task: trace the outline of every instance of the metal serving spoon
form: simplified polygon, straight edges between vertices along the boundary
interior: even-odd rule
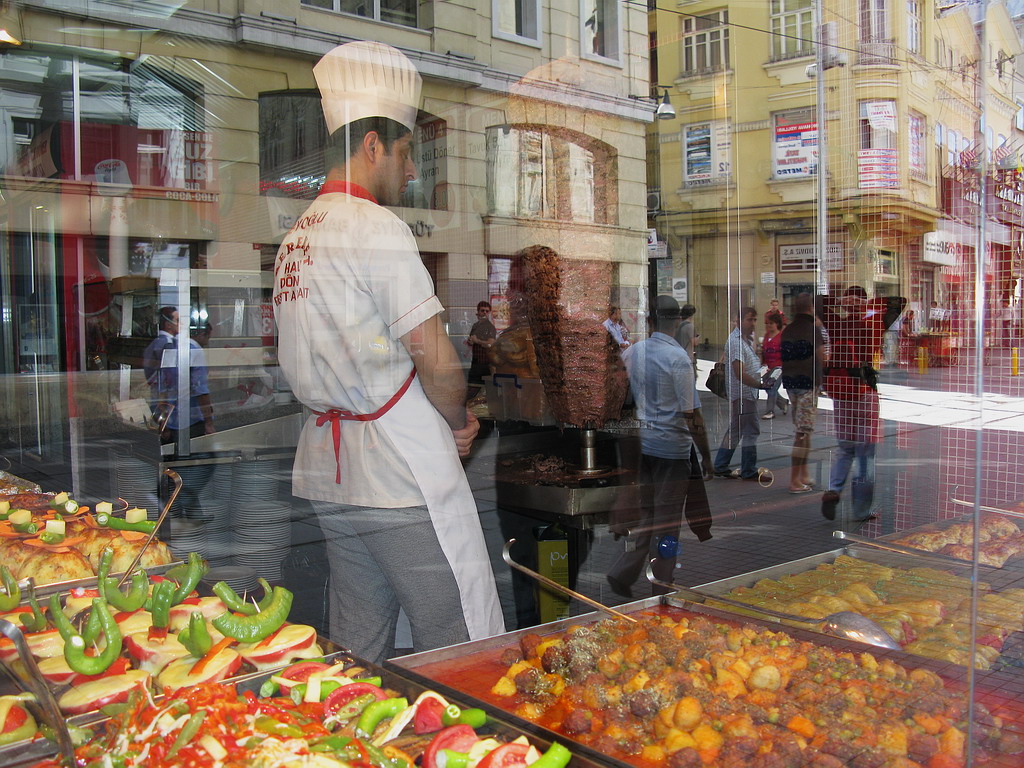
[[[510,551],[511,546],[517,541],[513,538],[506,541],[502,554],[503,560],[511,567],[527,575],[553,590],[580,601],[619,620],[636,623],[636,619],[604,605],[524,566],[516,562],[511,558]]]
[[[169,468],[165,468],[162,473],[169,478],[173,484],[173,490],[161,512],[152,531],[135,557],[116,585],[119,588],[128,581],[140,562],[146,550],[154,539],[158,531],[165,520],[173,504],[181,491],[183,483],[179,474]]]
[[[841,611],[816,619],[781,612],[731,599],[707,594],[672,583],[662,582],[654,576],[651,563],[647,564],[646,571],[647,579],[653,584],[682,594],[700,602],[713,601],[780,619],[810,626],[821,625],[820,631],[825,634],[885,648],[900,650],[901,646],[883,629],[874,621],[860,614],[849,611]]]

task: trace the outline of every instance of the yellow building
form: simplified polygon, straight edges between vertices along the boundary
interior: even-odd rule
[[[1016,105],[1012,93],[1013,57],[1021,50],[1010,17],[1001,3],[990,3],[987,24],[977,26],[966,5],[939,11],[931,0],[899,4],[885,0],[824,2],[822,95],[817,94],[814,4],[811,0],[773,0],[769,3],[717,3],[700,0],[651,11],[651,30],[657,40],[657,85],[666,87],[677,117],[652,123],[649,150],[657,149],[649,207],[653,223],[669,254],[652,271],[661,292],[686,287],[687,299],[698,307],[705,336],[720,344],[729,330],[728,316],[742,304],[766,309],[772,297],[782,298],[784,309],[795,293],[861,284],[874,296],[907,296],[913,305],[925,306],[943,294],[940,266],[930,261],[937,240],[925,233],[958,229],[943,223],[943,180],[963,158],[1009,148]],[[818,143],[826,148],[827,247],[823,259],[818,254]],[[976,136],[982,95],[986,103],[987,142]],[[984,26],[988,52],[979,68],[978,31]],[[817,131],[820,111],[826,115],[824,136]],[[1011,235],[1001,230],[993,236],[1008,243]]]

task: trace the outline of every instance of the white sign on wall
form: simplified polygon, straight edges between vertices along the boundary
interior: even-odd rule
[[[818,160],[817,131],[817,122],[799,122],[794,124],[776,125],[773,146],[773,174],[775,178],[796,178],[812,176],[816,173]]]
[[[778,245],[779,265],[779,272],[791,272],[814,271],[817,267],[817,245],[813,243],[806,243],[802,244]],[[843,269],[843,243],[828,243],[826,249],[826,258],[822,266],[826,271],[837,271]]]
[[[728,121],[714,121],[684,126],[683,130],[684,168],[684,183],[686,187],[702,186],[725,182],[730,178],[730,157],[731,141]]]
[[[955,266],[958,262],[958,256],[961,250],[961,244],[955,239],[951,233],[938,231],[925,233],[923,237],[922,261],[929,263],[950,266]]]

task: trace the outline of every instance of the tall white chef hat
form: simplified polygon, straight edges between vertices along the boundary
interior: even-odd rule
[[[330,135],[342,126],[365,117],[387,117],[413,130],[415,125],[421,89],[421,77],[410,60],[401,52],[389,45],[371,41],[358,41],[336,47],[322,58],[312,70],[322,97],[322,106]]]

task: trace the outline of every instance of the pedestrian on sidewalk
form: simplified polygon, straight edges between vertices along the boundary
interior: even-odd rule
[[[822,498],[822,515],[829,520],[834,520],[841,493],[855,461],[857,466],[852,483],[853,516],[858,523],[873,519],[874,463],[876,448],[881,436],[877,374],[872,364],[880,348],[884,325],[880,313],[870,310],[865,289],[856,285],[848,288],[826,323],[831,336],[832,356],[825,374],[824,386],[834,403],[833,419],[838,446],[827,489]]]
[[[788,404],[786,400],[779,397],[779,390],[782,385],[781,376],[782,371],[781,344],[781,334],[783,330],[783,319],[781,314],[769,314],[765,319],[766,332],[762,345],[762,362],[768,369],[763,378],[763,383],[767,389],[767,403],[766,410],[761,418],[765,420],[774,419],[776,406],[785,415]]]
[[[811,438],[816,422],[818,396],[821,383],[825,354],[824,340],[821,327],[814,314],[814,299],[809,293],[801,293],[794,299],[794,320],[780,333],[781,380],[790,398],[795,429],[794,443],[791,458],[791,477],[788,492],[795,494],[807,493],[814,490],[807,463],[810,449]]]
[[[758,478],[757,463],[757,440],[760,433],[756,404],[759,391],[764,388],[759,375],[761,362],[754,349],[753,338],[758,312],[752,307],[743,307],[737,315],[736,326],[728,338],[723,356],[726,370],[726,389],[729,401],[730,420],[715,459],[715,471],[718,476],[733,479],[739,478],[753,480]],[[740,470],[729,469],[736,447],[742,443]]]
[[[705,495],[698,487],[694,506],[688,496],[694,481],[703,485],[697,453],[702,457],[705,477],[711,479],[711,456],[703,421],[697,418],[700,403],[696,388],[692,363],[687,353],[673,337],[681,320],[678,302],[670,296],[659,295],[652,310],[653,334],[624,351],[623,357],[636,403],[640,429],[642,508],[628,520],[622,520],[622,512],[609,528],[620,536],[630,531],[629,545],[608,571],[607,579],[613,591],[623,597],[632,597],[632,586],[649,560],[654,559],[653,572],[661,581],[670,581],[677,562],[678,544],[684,515],[689,527],[701,542],[710,539],[711,520]]]

